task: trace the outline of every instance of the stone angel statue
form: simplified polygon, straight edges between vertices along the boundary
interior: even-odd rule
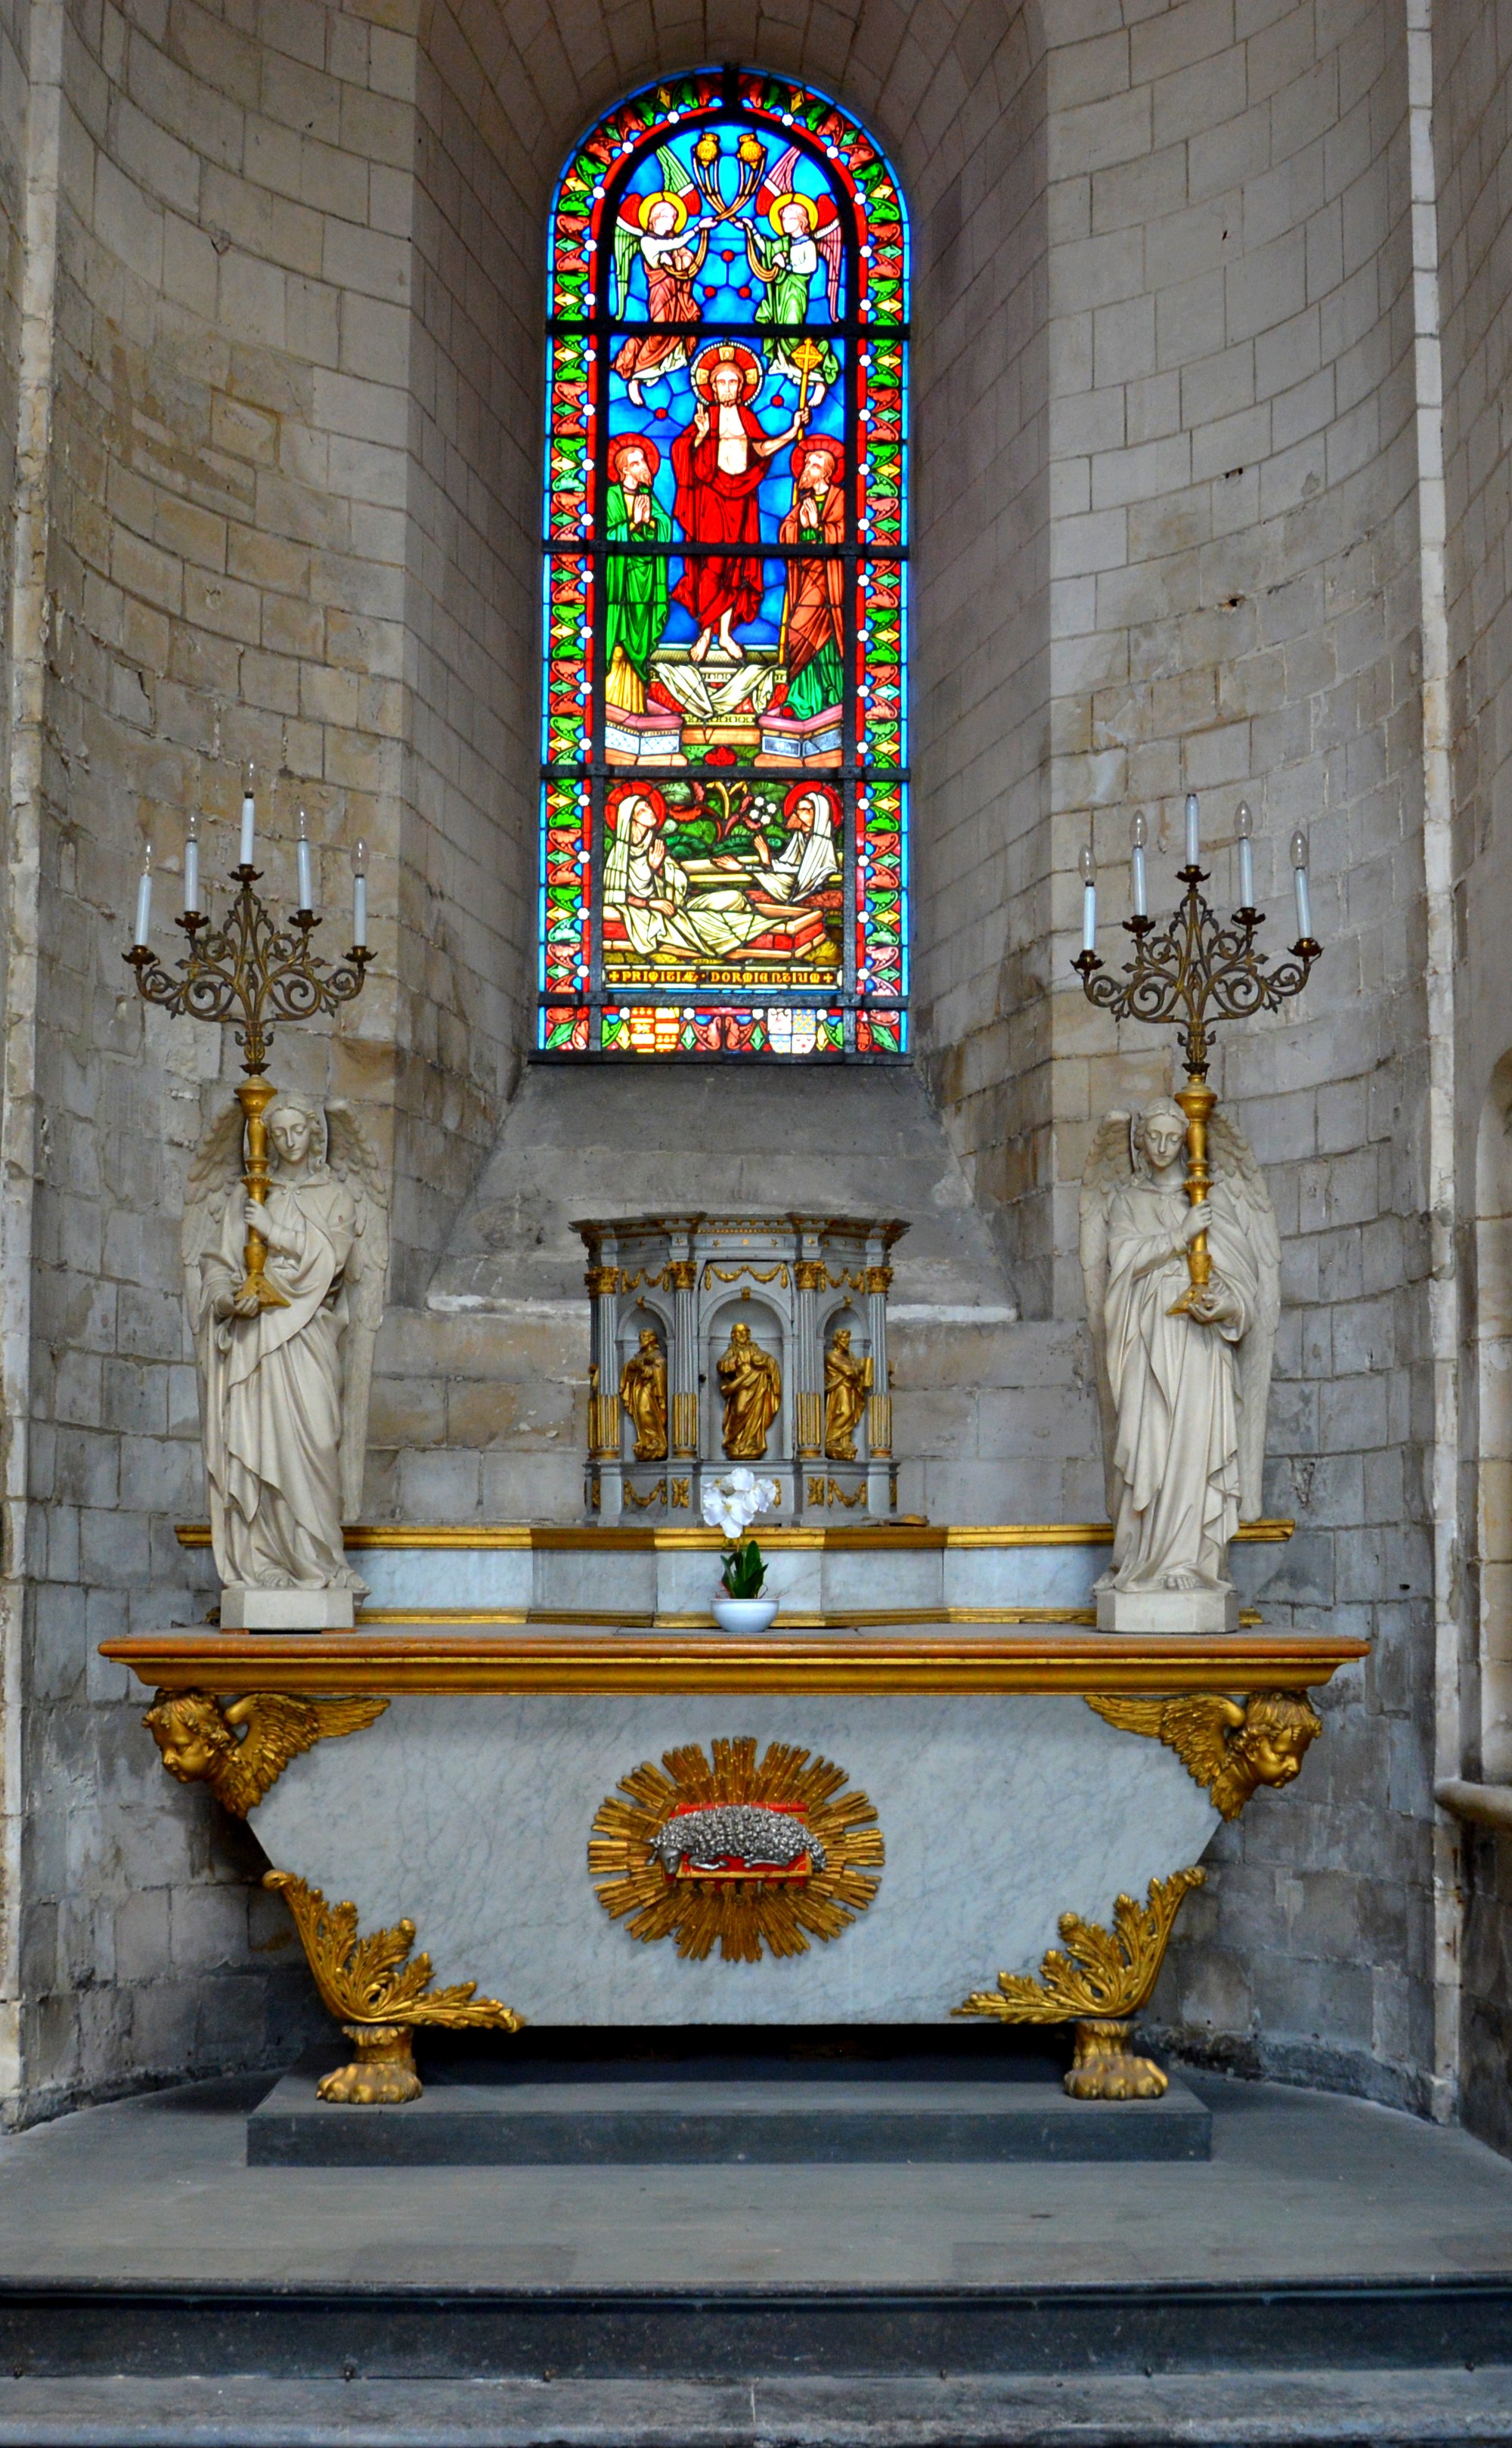
[[[229,1591],[365,1593],[365,1585],[344,1558],[341,1523],[359,1508],[374,1342],[382,1313],[389,1245],[387,1189],[377,1157],[356,1116],[341,1101],[325,1108],[298,1096],[279,1095],[266,1115],[274,1168],[265,1205],[253,1203],[242,1185],[241,1112],[235,1107],[209,1131],[190,1169],[182,1234],[187,1299],[199,1363],[212,1541],[219,1577]],[[268,1244],[265,1271],[285,1305],[265,1308],[242,1291],[244,1240],[253,1228]]]
[[[1081,1253],[1101,1413],[1108,1509],[1114,1523],[1114,1568],[1098,1588],[1117,1593],[1230,1593],[1225,1554],[1239,1522],[1260,1515],[1267,1407],[1279,1306],[1279,1240],[1273,1207],[1254,1154],[1234,1125],[1219,1113],[1207,1125],[1213,1185],[1207,1203],[1193,1207],[1185,1193],[1187,1120],[1176,1104],[1162,1100],[1137,1115],[1111,1112],[1098,1128],[1084,1172],[1081,1195]],[[1205,1229],[1212,1261],[1211,1282],[1177,1310],[1189,1287],[1188,1246]]]

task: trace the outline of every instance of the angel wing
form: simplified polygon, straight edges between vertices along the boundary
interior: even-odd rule
[[[1213,1115],[1208,1126],[1208,1144],[1215,1181],[1224,1185],[1235,1208],[1259,1282],[1259,1310],[1237,1348],[1237,1377],[1241,1520],[1257,1520],[1263,1513],[1263,1474],[1269,1393],[1280,1309],[1280,1245],[1276,1217],[1265,1177],[1248,1142],[1222,1111]]]
[[[312,1701],[287,1694],[256,1694],[233,1703],[223,1712],[228,1725],[245,1724],[247,1731],[234,1758],[236,1801],[223,1791],[220,1798],[242,1815],[263,1798],[292,1759],[323,1739],[349,1734],[372,1723],[389,1706],[386,1699],[356,1697]]]
[[[347,1272],[347,1328],[344,1341],[341,1469],[342,1516],[353,1520],[360,1509],[374,1347],[383,1313],[390,1248],[388,1184],[376,1153],[355,1111],[344,1100],[333,1100],[327,1109],[328,1160],[332,1171],[353,1195],[357,1210],[354,1247]]]
[[[833,212],[829,218],[822,217],[814,232],[814,243],[826,265],[827,295],[830,314],[833,318],[838,316],[843,253],[843,239],[838,219]]]
[[[219,1233],[220,1214],[225,1195],[241,1176],[243,1119],[239,1106],[231,1104],[205,1133],[191,1162],[185,1187],[180,1248],[190,1289],[191,1308],[198,1297],[198,1265],[203,1253]]]
[[[1132,1177],[1133,1166],[1130,1143],[1131,1114],[1116,1108],[1098,1125],[1084,1167],[1080,1198],[1080,1252],[1101,1418],[1108,1504],[1112,1507],[1112,1466],[1117,1423],[1106,1364],[1105,1305],[1108,1274],[1108,1215],[1113,1195]]]
[[[641,238],[641,208],[645,200],[644,194],[628,189],[622,196],[614,220],[612,239],[615,297],[612,312],[617,316],[622,314],[630,276]],[[696,182],[669,147],[657,147],[657,159],[665,190],[682,201],[692,216],[696,217]]]
[[[1167,1698],[1160,1697],[1087,1695],[1087,1704],[1106,1722],[1118,1729],[1157,1739],[1173,1750],[1195,1781],[1210,1789],[1228,1766],[1228,1732],[1243,1722],[1244,1711],[1220,1694],[1197,1693]]]

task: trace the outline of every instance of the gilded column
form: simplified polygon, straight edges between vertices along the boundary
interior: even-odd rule
[[[697,1218],[670,1228],[671,1253],[665,1278],[674,1297],[672,1349],[669,1362],[670,1447],[672,1461],[697,1462],[699,1449],[699,1405],[698,1263],[690,1253]]]
[[[588,1436],[591,1488],[598,1493],[598,1520],[606,1524],[618,1523],[623,1511],[618,1383],[617,1307],[620,1282],[616,1235],[607,1233],[594,1245],[584,1279],[592,1303],[592,1354],[589,1378]]]
[[[869,1239],[865,1279],[872,1387],[868,1405],[868,1512],[874,1517],[886,1516],[891,1509],[892,1409],[888,1352],[887,1304],[893,1272],[886,1262],[887,1245],[878,1236]]]
[[[823,1359],[818,1322],[818,1296],[825,1287],[827,1273],[818,1226],[797,1218],[799,1253],[794,1266],[794,1407],[795,1511],[802,1502],[805,1492],[805,1464],[823,1456]]]

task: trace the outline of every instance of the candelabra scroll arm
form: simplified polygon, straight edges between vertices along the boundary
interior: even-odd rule
[[[1255,941],[1264,914],[1248,907],[1219,919],[1200,891],[1208,872],[1191,864],[1177,871],[1186,891],[1178,908],[1158,930],[1148,916],[1134,916],[1122,923],[1134,941],[1134,956],[1118,974],[1108,971],[1095,950],[1084,949],[1073,961],[1089,1002],[1120,1020],[1138,1019],[1153,1024],[1176,1022],[1187,1084],[1175,1100],[1187,1118],[1187,1195],[1193,1207],[1206,1204],[1212,1184],[1207,1131],[1218,1099],[1206,1082],[1210,1060],[1210,1017],[1242,1019],[1261,1010],[1275,1010],[1302,990],[1323,947],[1307,934],[1291,947],[1290,957],[1273,967]],[[1212,1269],[1206,1233],[1198,1231],[1186,1245],[1190,1284],[1170,1313],[1190,1310],[1211,1283]]]
[[[310,936],[321,921],[310,910],[297,911],[288,928],[278,927],[255,889],[261,871],[244,864],[231,870],[239,889],[224,922],[213,927],[202,912],[185,912],[178,921],[188,940],[177,980],[144,944],[124,952],[144,1000],[176,1014],[215,1022],[234,1021],[245,1078],[236,1092],[243,1112],[246,1162],[243,1184],[253,1203],[265,1206],[271,1177],[266,1116],[278,1094],[266,1076],[273,1025],[334,1013],[361,991],[370,952],[357,945],[334,967],[313,954]],[[249,1224],[244,1243],[244,1278],[236,1298],[264,1308],[289,1305],[287,1297],[265,1272],[268,1249],[264,1236]]]

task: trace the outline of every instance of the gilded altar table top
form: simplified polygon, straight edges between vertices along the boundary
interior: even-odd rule
[[[1325,1684],[1341,1665],[1367,1655],[1368,1643],[1351,1636],[1259,1628],[1206,1636],[1151,1636],[1042,1628],[1010,1633],[991,1624],[971,1632],[954,1624],[940,1632],[770,1633],[758,1638],[654,1631],[565,1634],[504,1626],[464,1632],[434,1628],[300,1635],[251,1635],[183,1629],[124,1636],[101,1644],[101,1655],[129,1665],[148,1687],[243,1694],[253,1693],[579,1694],[739,1692],[871,1694],[1070,1693],[1297,1691]]]
[[[511,1551],[718,1550],[724,1542],[721,1531],[702,1526],[508,1523],[419,1524],[347,1524],[343,1536],[348,1550],[407,1549]],[[769,1552],[809,1549],[835,1551],[878,1550],[887,1552],[1112,1544],[1110,1522],[977,1525],[935,1523],[906,1519],[844,1524],[773,1526],[761,1530],[761,1545]],[[1279,1543],[1291,1539],[1296,1526],[1292,1519],[1275,1518],[1242,1524],[1235,1535],[1242,1543]],[[184,1548],[208,1548],[211,1540],[207,1523],[178,1524],[177,1539]]]

